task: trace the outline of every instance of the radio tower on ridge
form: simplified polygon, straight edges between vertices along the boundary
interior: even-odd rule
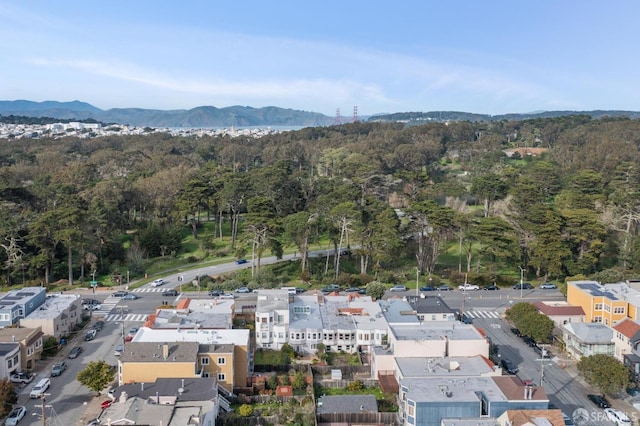
[[[335,120],[337,125],[338,125],[342,124],[341,119],[340,108],[337,108],[336,111],[336,116]]]
[[[353,121],[354,123],[359,121],[358,116],[358,108],[359,107],[355,106],[353,108]]]

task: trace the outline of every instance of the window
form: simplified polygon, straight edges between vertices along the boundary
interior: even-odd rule
[[[205,372],[204,374],[203,372],[203,377],[210,377],[209,373]]]
[[[594,310],[602,310],[603,308],[603,304],[601,303],[596,303],[594,306]]]
[[[218,373],[217,376],[217,380],[220,381],[226,381],[226,374],[224,373]]]
[[[593,322],[598,323],[602,323],[602,318],[601,316],[597,316],[593,318]]]
[[[614,314],[624,314],[625,312],[625,307],[614,307]]]
[[[603,306],[604,311],[609,312],[611,312],[611,307],[609,305],[605,304]]]
[[[415,407],[411,405],[408,405],[407,409],[408,415],[413,416],[415,415]]]
[[[310,306],[294,306],[293,308],[293,312],[297,314],[309,314],[310,312]]]
[[[201,360],[201,364],[204,365],[209,365],[209,358],[207,357],[202,357]]]
[[[218,357],[217,362],[218,365],[225,365],[226,363],[226,358],[224,357]]]

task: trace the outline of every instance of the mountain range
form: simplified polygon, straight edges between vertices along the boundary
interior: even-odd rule
[[[88,103],[79,101],[64,102],[52,101],[37,102],[24,100],[0,101],[0,116],[46,117],[59,120],[74,121],[93,120],[104,123],[126,124],[141,127],[263,127],[271,126],[306,127],[327,126],[337,124],[336,117],[327,116],[320,113],[289,109],[272,106],[260,108],[245,106],[233,106],[221,108],[210,106],[201,106],[187,110],[165,110],[134,108],[117,108],[102,110]],[[433,121],[486,121],[517,120],[558,117],[572,115],[587,115],[593,118],[616,117],[640,118],[640,112],[613,110],[595,110],[593,111],[539,111],[521,114],[516,113],[497,115],[493,115],[451,111],[405,112],[378,114],[368,117],[359,117],[364,121],[405,122],[419,123]],[[351,119],[343,117],[343,123]]]

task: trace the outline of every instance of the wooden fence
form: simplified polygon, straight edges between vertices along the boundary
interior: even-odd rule
[[[316,419],[317,423],[349,424],[385,425],[383,426],[392,425],[400,425],[397,413],[382,412],[374,413],[367,412],[367,413],[358,413],[331,413],[317,414]]]

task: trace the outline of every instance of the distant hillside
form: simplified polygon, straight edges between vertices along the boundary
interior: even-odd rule
[[[7,115],[34,117],[49,117],[64,120],[82,120],[91,119],[102,122],[109,123],[127,124],[142,127],[197,127],[290,126],[294,127],[301,126],[324,126],[334,124],[335,118],[318,113],[273,107],[256,108],[237,106],[218,108],[210,106],[202,106],[187,110],[159,110],[135,108],[117,108],[104,111],[89,104],[77,101],[69,102],[58,102],[54,101],[36,102],[21,100],[15,101],[0,101],[0,115]]]
[[[382,114],[371,116],[368,121],[391,122],[408,122],[451,121],[469,121],[473,122],[482,121],[523,120],[545,118],[550,118],[574,115],[586,115],[596,119],[607,117],[627,117],[633,119],[640,118],[640,112],[634,111],[600,110],[592,111],[546,111],[520,114],[516,113],[497,115],[479,114],[463,112],[449,111],[413,112]]]

